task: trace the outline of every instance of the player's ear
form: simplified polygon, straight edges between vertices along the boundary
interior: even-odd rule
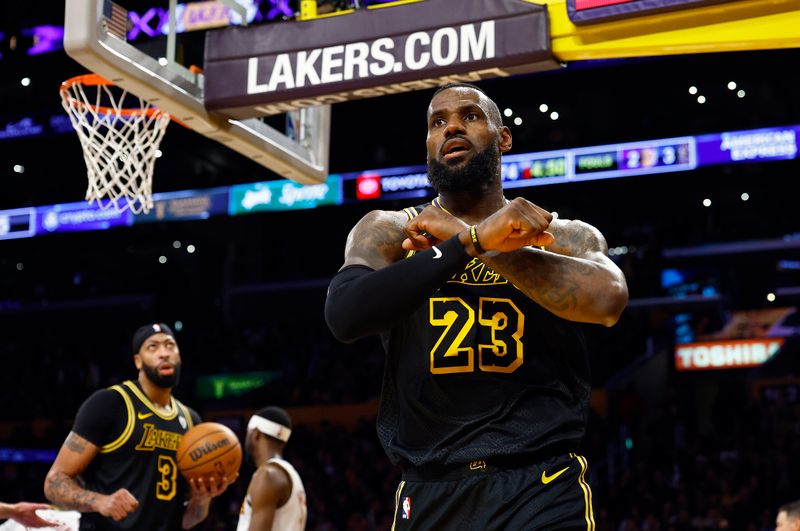
[[[506,153],[511,149],[512,145],[512,136],[510,130],[507,126],[503,126],[500,130],[500,149],[501,153]]]
[[[135,366],[136,366],[137,370],[141,370],[142,368],[142,360],[140,354],[136,353],[133,357]]]

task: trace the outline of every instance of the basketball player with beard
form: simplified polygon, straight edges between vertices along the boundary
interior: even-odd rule
[[[181,367],[180,352],[172,330],[164,323],[141,326],[134,334],[132,344],[138,378],[95,392],[80,407],[72,428],[45,479],[45,495],[53,504],[81,512],[80,530],[133,530],[166,531],[191,528],[206,518],[211,499],[224,491],[228,485],[223,482],[197,480],[185,481],[177,469],[176,449],[184,432],[202,420],[198,414],[173,397],[172,390],[178,383]]]
[[[512,138],[495,103],[479,88],[465,83],[442,86],[433,96],[428,109],[427,159],[429,179],[438,196],[429,203],[398,212],[374,211],[361,218],[347,238],[344,264],[330,283],[325,310],[328,326],[338,339],[347,343],[372,334],[380,334],[387,354],[377,427],[379,438],[391,461],[404,470],[396,496],[394,529],[478,530],[595,529],[586,459],[577,453],[587,422],[590,390],[587,347],[583,329],[586,323],[613,326],[627,304],[627,284],[621,271],[607,256],[607,243],[599,230],[581,221],[555,219],[550,212],[523,198],[507,199],[502,190],[500,156],[511,149]]]

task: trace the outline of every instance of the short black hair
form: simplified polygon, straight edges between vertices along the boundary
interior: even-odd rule
[[[274,406],[267,406],[254,414],[277,423],[289,429],[292,429],[292,422],[288,413],[282,408]]]
[[[465,82],[452,82],[441,86],[435,90],[431,98],[432,99],[441,92],[451,89],[461,88],[465,88],[477,91],[484,96],[489,103],[488,113],[491,120],[499,127],[503,127],[503,120],[498,107],[494,100],[487,95],[485,91],[476,85]]]
[[[778,512],[786,512],[788,518],[796,519],[800,518],[800,500],[785,504],[780,507]]]
[[[442,91],[454,88],[467,88],[475,90],[481,93],[488,98],[488,96],[485,91],[476,85],[470,83],[462,82],[452,82],[441,86],[435,91],[432,97],[434,97]]]

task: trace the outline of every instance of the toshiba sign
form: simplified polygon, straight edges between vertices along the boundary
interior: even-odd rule
[[[781,338],[760,338],[758,339],[726,340],[690,343],[677,345],[675,351],[675,361],[676,369],[682,371],[718,369],[728,369],[754,367],[762,364],[775,355],[785,341]]]

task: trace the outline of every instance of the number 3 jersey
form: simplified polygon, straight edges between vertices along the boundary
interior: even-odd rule
[[[377,426],[379,438],[392,461],[404,467],[431,464],[451,465],[500,456],[555,455],[576,451],[585,431],[590,390],[587,349],[581,324],[562,319],[545,310],[477,258],[471,260],[433,293],[410,315],[381,336],[387,354]],[[404,209],[409,218],[423,210],[424,206]]]
[[[112,530],[123,529],[157,531],[180,530],[188,486],[177,468],[176,449],[184,433],[201,419],[198,414],[174,398],[170,398],[170,413],[166,414],[149,400],[137,382],[126,381],[121,384],[96,392],[86,400],[79,410],[72,430],[99,447],[100,451],[81,476],[87,489],[103,494],[111,494],[121,488],[127,489],[139,502],[138,508],[118,523],[95,512],[82,514],[80,530]]]

